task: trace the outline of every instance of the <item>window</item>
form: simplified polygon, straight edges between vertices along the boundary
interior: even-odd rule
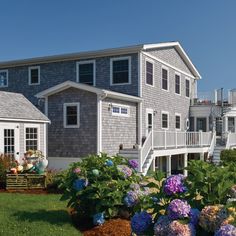
[[[168,70],[164,68],[162,68],[162,89],[167,90],[168,90]]]
[[[175,74],[175,92],[176,94],[180,94],[180,75],[179,74]]]
[[[178,114],[176,114],[175,117],[175,128],[179,130],[181,129],[181,116]]]
[[[162,112],[162,128],[164,129],[168,129],[168,118],[169,114],[164,112]]]
[[[0,87],[7,87],[8,85],[8,70],[0,70]]]
[[[153,85],[153,63],[152,63],[148,61],[146,61],[146,84],[154,86]]]
[[[77,62],[77,82],[82,83],[89,85],[95,85],[95,76],[96,72],[95,65],[95,61],[93,60],[91,61],[85,61]]]
[[[111,61],[111,85],[128,84],[132,83],[131,82],[131,58],[129,57],[124,57],[122,58],[112,58]]]
[[[65,103],[64,106],[64,127],[67,128],[79,128],[79,112],[80,104],[78,103]]]
[[[190,97],[190,82],[187,78],[185,81],[186,87],[186,97]]]
[[[234,117],[228,117],[228,132],[233,132],[234,134],[235,130],[235,121]]]
[[[14,157],[15,151],[15,138],[14,129],[4,129],[4,154],[8,155],[12,157]]]
[[[26,144],[26,151],[31,150],[38,150],[38,128],[32,127],[27,127],[25,131],[26,137],[25,136]]]
[[[112,115],[115,116],[123,116],[128,117],[129,115],[129,107],[124,105],[114,104],[112,104]]]
[[[39,66],[35,66],[33,67],[29,67],[29,85],[39,85],[40,83],[40,68]]]

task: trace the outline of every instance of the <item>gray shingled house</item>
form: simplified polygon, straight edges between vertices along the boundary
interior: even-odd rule
[[[4,153],[8,155],[13,155],[16,159],[20,161],[26,151],[30,149],[38,150],[42,151],[44,155],[47,155],[47,140],[46,142],[47,124],[49,123],[49,119],[41,112],[27,99],[21,94],[9,92],[0,91],[0,153]]]

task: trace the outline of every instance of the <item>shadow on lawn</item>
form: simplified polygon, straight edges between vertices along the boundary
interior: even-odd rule
[[[72,224],[72,223],[69,216],[67,211],[63,210],[48,210],[50,211],[44,210],[40,210],[33,212],[23,211],[19,211],[13,214],[13,216],[17,218],[18,221],[38,222],[46,222],[50,224],[61,226],[62,226],[69,223]]]

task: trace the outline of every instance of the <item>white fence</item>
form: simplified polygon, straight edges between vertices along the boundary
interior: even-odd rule
[[[230,149],[232,147],[236,147],[236,133],[230,133],[232,132],[228,133],[227,141],[226,145],[226,149]]]

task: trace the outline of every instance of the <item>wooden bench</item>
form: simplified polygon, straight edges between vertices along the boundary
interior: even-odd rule
[[[7,174],[6,177],[6,189],[9,190],[15,190],[34,189],[42,189],[46,188],[46,174]]]

